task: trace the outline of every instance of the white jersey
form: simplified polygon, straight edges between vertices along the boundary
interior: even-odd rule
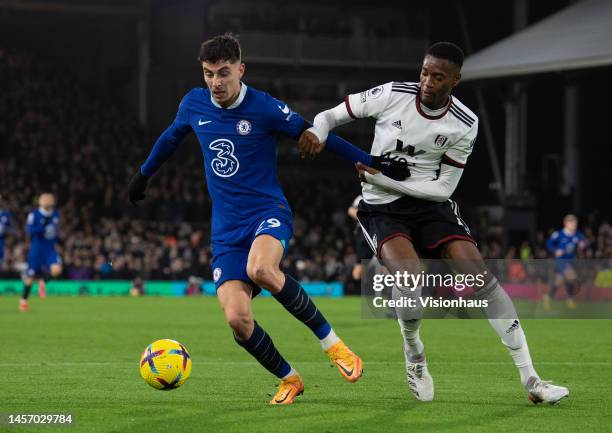
[[[419,83],[401,82],[390,82],[361,93],[348,95],[345,100],[346,109],[351,117],[356,118],[372,117],[377,119],[371,154],[391,157],[406,160],[410,166],[411,176],[402,182],[408,184],[417,181],[429,181],[437,179],[442,162],[463,169],[471,152],[477,135],[478,121],[477,116],[456,98],[451,97],[448,105],[443,109],[427,113],[427,109],[421,106],[419,94]],[[365,182],[362,186],[364,200],[370,204],[385,204],[400,198],[405,194]]]

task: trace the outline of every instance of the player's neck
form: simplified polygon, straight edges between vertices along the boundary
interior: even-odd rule
[[[437,111],[447,107],[448,103],[449,105],[450,98],[448,95],[443,101],[439,103],[434,103],[428,104],[424,103],[421,99],[421,103],[423,107],[429,110],[433,111]]]

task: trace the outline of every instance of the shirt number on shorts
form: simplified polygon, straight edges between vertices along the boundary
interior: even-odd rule
[[[260,233],[260,232],[264,230],[273,228],[277,228],[281,226],[281,222],[277,219],[275,218],[271,218],[261,222],[256,232],[256,235]]]

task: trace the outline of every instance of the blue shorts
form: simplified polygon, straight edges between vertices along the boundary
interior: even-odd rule
[[[565,273],[569,270],[575,270],[575,266],[576,262],[575,259],[563,259],[558,258],[556,261],[555,265],[556,273],[561,275],[565,277]]]
[[[49,271],[52,264],[62,264],[61,259],[55,250],[47,252],[28,256],[28,264],[27,275],[28,277],[41,276],[43,271]]]
[[[272,236],[280,241],[286,251],[289,241],[293,234],[291,214],[274,212],[251,220],[245,227],[240,238],[232,239],[231,245],[218,243],[213,238],[213,257],[212,262],[213,278],[216,290],[225,282],[231,280],[238,280],[246,282],[253,288],[253,298],[262,291],[247,275],[247,267],[248,255],[252,244],[257,236],[266,234]]]

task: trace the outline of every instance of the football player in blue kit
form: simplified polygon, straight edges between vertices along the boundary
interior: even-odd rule
[[[292,235],[292,212],[278,181],[276,170],[276,135],[280,133],[297,140],[311,125],[284,103],[263,92],[248,86],[241,80],[245,71],[238,40],[229,33],[209,39],[201,45],[199,58],[207,87],[193,89],[182,99],[174,122],[158,138],[149,156],[130,182],[129,195],[132,202],[143,199],[148,180],[169,157],[191,130],[195,132],[201,147],[208,190],[212,201],[212,269],[219,302],[237,343],[250,353],[260,364],[282,380],[270,404],[291,404],[297,396],[303,393],[304,385],[299,374],[279,353],[268,334],[253,318],[251,299],[265,287],[284,308],[313,331],[324,350],[346,380],[353,383],[362,376],[362,361],[338,337],[314,302],[295,279],[281,271],[279,266]],[[368,154],[331,134],[326,147],[354,163],[359,162],[371,167],[377,167],[391,177],[402,179],[410,175],[406,163]]]
[[[579,287],[578,275],[576,269],[576,259],[578,252],[586,247],[586,238],[581,232],[577,230],[578,219],[575,215],[569,214],[564,217],[563,222],[564,226],[562,230],[553,232],[551,236],[547,241],[546,246],[549,252],[553,254],[555,258],[555,278],[548,293],[543,297],[544,307],[547,311],[551,309],[551,299],[554,298],[557,289],[564,286],[568,296],[566,300],[567,307],[571,309],[576,309],[576,304],[574,298]]]
[[[59,214],[55,207],[55,199],[52,193],[42,193],[38,200],[39,207],[27,215],[27,232],[30,237],[31,243],[28,255],[28,268],[23,278],[24,286],[22,297],[20,301],[20,311],[28,311],[28,298],[35,278],[39,279],[39,297],[46,297],[45,279],[49,277],[58,277],[62,272],[62,261],[55,249],[59,233]]]
[[[5,237],[11,225],[11,216],[10,212],[6,209],[1,208],[3,204],[2,202],[2,198],[0,195],[0,265],[1,267],[4,259],[4,245]]]

